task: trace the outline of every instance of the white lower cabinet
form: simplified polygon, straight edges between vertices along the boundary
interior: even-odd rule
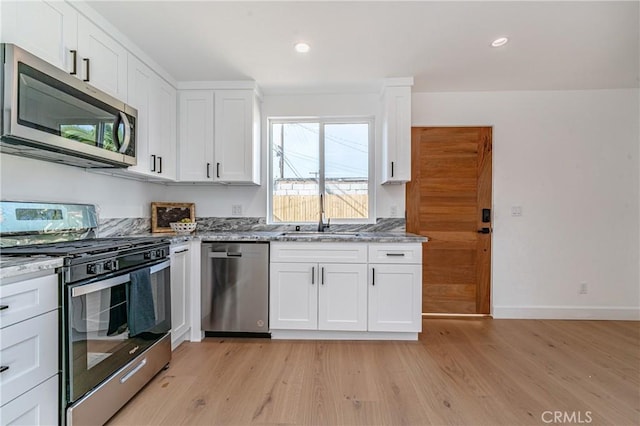
[[[26,279],[19,277],[11,277],[0,284],[0,350],[0,425],[45,425],[58,423],[59,350],[58,309],[58,275],[52,274],[44,276]]]
[[[421,332],[421,299],[422,269],[421,265],[375,264],[370,264],[371,276],[371,283],[368,294],[368,327],[369,331],[416,332]]]
[[[354,330],[365,331],[367,318],[366,313],[367,306],[366,265],[362,264],[278,263],[272,263],[270,275],[270,327],[281,329],[312,330]]]
[[[188,333],[190,330],[190,301],[191,297],[190,290],[191,269],[190,260],[190,243],[172,245],[170,250],[171,268],[171,337],[172,349],[174,349],[187,339]]]
[[[367,285],[366,278],[367,274],[366,265],[362,264],[319,264],[320,284],[318,291],[318,330],[336,330],[367,331]]]
[[[15,425],[58,425],[58,391],[59,383],[58,376],[56,375],[43,383],[10,402],[0,408],[0,425],[4,426]]]
[[[417,333],[421,331],[421,289],[422,285],[421,244],[308,243],[298,242],[273,242],[271,246],[270,285],[270,327],[273,338],[346,338],[417,339]]]
[[[316,330],[318,325],[317,263],[271,263],[270,268],[270,329],[277,329]]]

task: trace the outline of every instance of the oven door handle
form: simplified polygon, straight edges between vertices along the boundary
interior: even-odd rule
[[[89,284],[81,285],[74,287],[71,292],[72,297],[76,297],[99,291],[120,285],[130,281],[130,274],[125,274],[119,276]],[[150,273],[153,274],[170,266],[170,260],[166,261],[150,267]]]

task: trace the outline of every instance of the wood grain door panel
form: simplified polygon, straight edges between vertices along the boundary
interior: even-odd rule
[[[490,313],[490,272],[491,234],[478,234],[479,229],[491,226],[481,222],[483,208],[491,208],[491,128],[479,127],[448,128],[412,128],[412,180],[407,185],[407,231],[430,237],[430,241],[423,246],[423,313]]]

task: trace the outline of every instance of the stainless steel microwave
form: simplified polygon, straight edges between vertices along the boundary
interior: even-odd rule
[[[1,152],[88,168],[125,167],[136,165],[136,131],[137,111],[123,102],[97,89],[78,78],[38,58],[13,44],[0,44],[2,70],[0,87],[2,104],[0,148]]]

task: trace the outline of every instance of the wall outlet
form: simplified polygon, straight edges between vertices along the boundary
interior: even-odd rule
[[[522,216],[522,206],[512,206],[511,209],[511,216],[516,217]]]
[[[587,282],[580,282],[578,293],[578,294],[583,295],[589,294],[588,293],[588,286]]]
[[[242,205],[232,205],[232,215],[235,216],[241,216],[242,214]]]
[[[398,213],[398,206],[396,205],[391,205],[390,208],[390,216],[393,217],[397,217]]]

